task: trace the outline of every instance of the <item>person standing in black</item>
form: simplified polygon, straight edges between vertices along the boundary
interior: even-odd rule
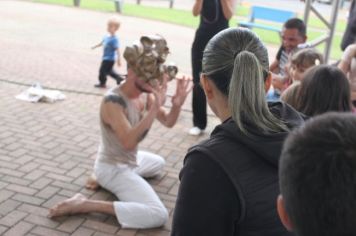
[[[356,1],[354,0],[352,0],[351,4],[348,18],[347,27],[344,34],[341,45],[341,49],[344,51],[349,45],[355,43],[356,39]]]
[[[195,38],[193,43],[191,52],[192,58],[192,70],[194,86],[193,89],[193,99],[192,103],[193,115],[193,128],[188,132],[192,135],[200,135],[202,131],[206,128],[207,122],[206,100],[204,92],[200,84],[200,75],[202,68],[202,58],[204,49],[210,39],[216,34],[222,30],[228,28],[228,21],[234,15],[235,4],[236,0],[196,0],[192,10],[194,16],[200,15],[200,23],[195,35]]]

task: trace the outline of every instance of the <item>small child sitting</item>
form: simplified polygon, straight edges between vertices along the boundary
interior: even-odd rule
[[[289,75],[290,73],[290,79],[286,88],[281,95],[281,100],[287,103],[293,107],[296,108],[297,101],[298,97],[298,93],[300,81],[303,80],[306,71],[314,66],[324,63],[323,56],[318,51],[312,48],[308,48],[300,51],[293,55],[290,62]]]
[[[290,64],[290,73],[291,79],[290,83],[292,83],[296,81],[301,81],[303,78],[306,70],[316,65],[318,65],[323,64],[324,60],[323,59],[323,55],[313,48],[307,48],[297,52],[297,53],[292,56]]]
[[[116,60],[119,67],[121,65],[119,45],[119,40],[116,33],[120,26],[120,22],[115,16],[109,19],[107,26],[108,35],[104,36],[103,40],[98,44],[92,47],[93,50],[98,47],[103,46],[103,56],[102,61],[99,72],[99,83],[94,85],[95,87],[100,88],[106,88],[106,83],[108,75],[115,79],[118,85],[124,79],[118,74],[117,74],[113,68]]]

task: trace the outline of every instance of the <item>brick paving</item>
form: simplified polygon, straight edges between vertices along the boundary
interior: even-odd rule
[[[48,208],[59,201],[72,196],[75,192],[80,192],[92,199],[115,200],[114,196],[105,190],[89,191],[83,187],[87,177],[91,174],[99,139],[98,111],[103,91],[94,89],[93,85],[96,81],[98,68],[100,61],[101,50],[92,51],[88,48],[99,40],[105,32],[105,22],[111,14],[107,13],[20,1],[0,1],[0,181],[0,235],[42,235],[46,236],[59,235],[118,235],[122,236],[169,235],[171,220],[162,228],[147,230],[122,230],[114,217],[101,214],[91,214],[62,217],[52,220],[47,218]],[[167,164],[162,175],[149,181],[172,215],[179,184],[178,175],[182,166],[184,154],[189,147],[207,137],[212,129],[219,121],[210,114],[207,132],[199,138],[188,136],[187,132],[191,125],[190,98],[188,99],[176,126],[170,130],[155,122],[146,140],[140,144],[140,148],[162,155],[166,160]],[[122,25],[120,32],[123,47],[141,35],[159,32],[167,38],[172,52],[171,59],[177,62],[182,72],[190,73],[190,47],[194,34],[194,29],[128,17],[121,17]],[[62,90],[67,96],[66,100],[53,104],[33,104],[16,100],[14,97],[36,81],[45,86]],[[114,86],[113,80],[108,85]]]
[[[75,192],[80,192],[92,199],[109,200],[115,200],[114,196],[104,190],[90,191],[84,188],[85,181],[91,172],[99,139],[98,112],[101,96],[70,93],[66,93],[67,97],[65,101],[53,104],[33,104],[15,100],[14,96],[27,88],[23,86],[0,82],[0,92],[2,96],[0,103],[0,234],[7,235],[113,235],[169,235],[170,221],[163,229],[143,230],[121,230],[114,217],[98,214],[81,215],[68,217],[63,217],[53,220],[46,218],[48,207],[59,201],[72,196]],[[188,136],[186,131],[190,125],[191,115],[184,111],[177,125],[170,130],[155,122],[149,135],[139,146],[143,149],[162,155],[167,161],[164,173],[160,176],[149,181],[157,192],[172,215],[178,187],[178,173],[181,168],[183,155],[189,147],[204,137],[198,138]],[[212,119],[212,125],[217,123],[216,119]]]
[[[123,236],[146,235],[169,235],[171,218],[164,228],[147,230],[124,230],[120,228],[115,218],[101,214],[92,214],[58,218],[53,220],[47,218],[48,208],[57,202],[80,192],[92,199],[115,200],[115,196],[103,190],[89,191],[83,187],[86,179],[91,172],[97,149],[99,137],[98,112],[102,91],[92,87],[96,79],[101,50],[91,51],[90,46],[98,41],[104,32],[105,22],[111,14],[24,2],[10,1],[0,1],[0,8],[0,92],[2,97],[0,101],[0,235],[119,235]],[[163,155],[167,162],[164,173],[150,182],[157,192],[172,215],[178,187],[178,174],[182,164],[182,159],[188,147],[200,140],[185,133],[191,124],[191,113],[183,112],[177,124],[171,131],[155,123],[150,134],[141,144],[140,148]],[[28,87],[20,84],[30,84],[38,82],[45,86],[63,90],[67,97],[65,101],[53,104],[34,104],[18,101],[13,97]],[[136,22],[134,18],[123,17],[122,38],[123,45],[145,33],[152,33],[150,27],[161,29],[172,39],[174,31],[169,25],[156,22],[148,22],[153,25],[145,30],[141,30],[143,22]],[[193,29],[174,27],[182,32],[172,44],[172,58],[180,63],[186,52],[177,50],[184,46],[184,41],[191,40]],[[211,118],[210,130],[217,119]],[[179,40],[183,35],[191,38]],[[110,85],[115,86],[111,80]],[[190,67],[188,62],[185,67]],[[189,49],[188,43],[185,47]]]

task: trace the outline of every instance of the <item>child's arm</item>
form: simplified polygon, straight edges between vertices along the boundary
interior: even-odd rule
[[[272,84],[275,90],[283,91],[285,88],[288,81],[288,78],[287,77],[272,73]]]
[[[121,63],[121,59],[120,48],[117,48],[117,64],[120,68],[122,64]]]
[[[272,73],[278,74],[279,72],[279,62],[276,58],[270,66],[269,69]]]
[[[91,49],[94,49],[102,46],[103,42],[102,40],[100,43],[91,47]]]

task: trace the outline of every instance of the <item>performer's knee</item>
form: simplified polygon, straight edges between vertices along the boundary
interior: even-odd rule
[[[151,211],[152,221],[152,228],[155,227],[159,227],[165,224],[168,220],[168,213],[167,209],[163,206],[159,206],[161,207],[152,207]]]

